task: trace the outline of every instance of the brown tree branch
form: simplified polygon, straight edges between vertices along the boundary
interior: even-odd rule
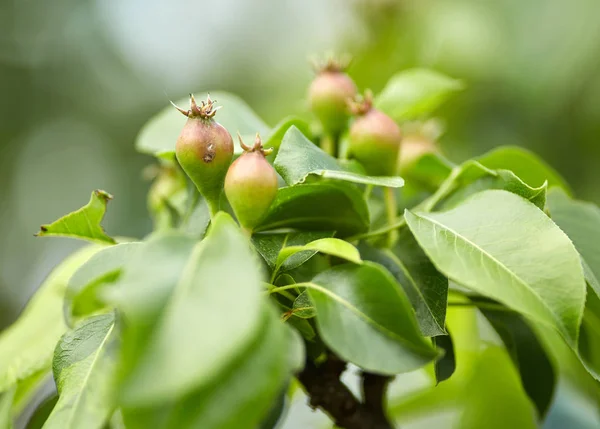
[[[298,380],[303,384],[310,399],[310,405],[315,408],[320,408],[330,416],[338,427],[349,429],[394,429],[385,416],[384,404],[380,403],[384,400],[388,380],[382,383],[377,376],[373,377],[369,374],[365,393],[366,403],[361,403],[339,378],[346,368],[346,363],[333,355],[329,355],[325,362],[317,366],[312,360],[307,359],[306,366],[298,376]],[[378,397],[380,401],[376,406],[373,401],[377,401]]]

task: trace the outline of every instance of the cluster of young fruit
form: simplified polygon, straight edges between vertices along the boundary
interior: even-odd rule
[[[244,153],[232,163],[234,151],[232,135],[214,119],[218,108],[210,97],[198,105],[192,95],[188,111],[177,107],[188,119],[177,141],[176,154],[178,162],[206,200],[213,216],[220,209],[219,202],[223,190],[241,226],[250,233],[264,219],[275,197],[278,186],[277,174],[265,157],[272,150],[263,148],[259,134],[252,146],[246,146],[239,135],[239,140]],[[394,176],[398,174],[398,164],[402,137],[400,129],[394,120],[373,106],[372,94],[368,91],[363,96],[359,96],[355,83],[345,72],[346,64],[339,61],[329,60],[318,68],[317,75],[311,84],[308,93],[310,108],[321,124],[323,136],[322,142],[323,149],[336,156],[340,137],[348,131],[346,156],[358,160],[368,174],[374,176]]]

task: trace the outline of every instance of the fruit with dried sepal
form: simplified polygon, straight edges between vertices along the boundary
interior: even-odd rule
[[[278,187],[277,175],[274,169],[265,158],[273,149],[263,149],[260,137],[257,133],[255,142],[252,147],[246,146],[238,134],[239,140],[244,153],[231,164],[225,179],[225,194],[241,226],[250,233],[264,219],[276,195]]]
[[[214,106],[215,100],[211,100],[210,96],[198,106],[194,98],[190,93],[190,107],[188,111],[173,105],[188,118],[180,134],[176,144],[176,156],[179,163],[208,203],[212,217],[219,209],[219,203],[223,188],[225,176],[233,158],[233,141],[231,135],[222,125],[215,121],[214,117],[219,107]]]
[[[349,107],[352,113],[356,118],[350,127],[348,153],[350,157],[354,158],[362,164],[369,175],[378,176],[395,176],[398,172],[398,161],[402,139],[400,128],[391,117],[373,107],[372,93],[367,90],[365,96],[349,103]]]

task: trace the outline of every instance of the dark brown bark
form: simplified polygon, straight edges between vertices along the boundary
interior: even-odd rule
[[[340,378],[346,367],[346,363],[331,354],[324,362],[317,366],[312,360],[307,360],[306,366],[298,376],[299,381],[303,384],[310,399],[310,405],[315,408],[320,408],[330,416],[338,427],[346,429],[394,429],[393,425],[387,419],[385,413],[385,393],[390,378],[368,373],[363,373],[363,387],[365,398],[364,403],[357,399]]]

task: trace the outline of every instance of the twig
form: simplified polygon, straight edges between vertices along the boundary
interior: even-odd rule
[[[333,355],[329,355],[325,362],[318,366],[311,360],[307,358],[306,366],[298,376],[298,380],[303,384],[310,399],[310,405],[315,408],[320,408],[330,416],[338,427],[346,429],[394,429],[385,417],[382,421],[382,403],[377,407],[369,401],[369,405],[361,403],[341,380],[340,376],[346,368],[346,363]],[[375,400],[374,395],[368,401]]]

